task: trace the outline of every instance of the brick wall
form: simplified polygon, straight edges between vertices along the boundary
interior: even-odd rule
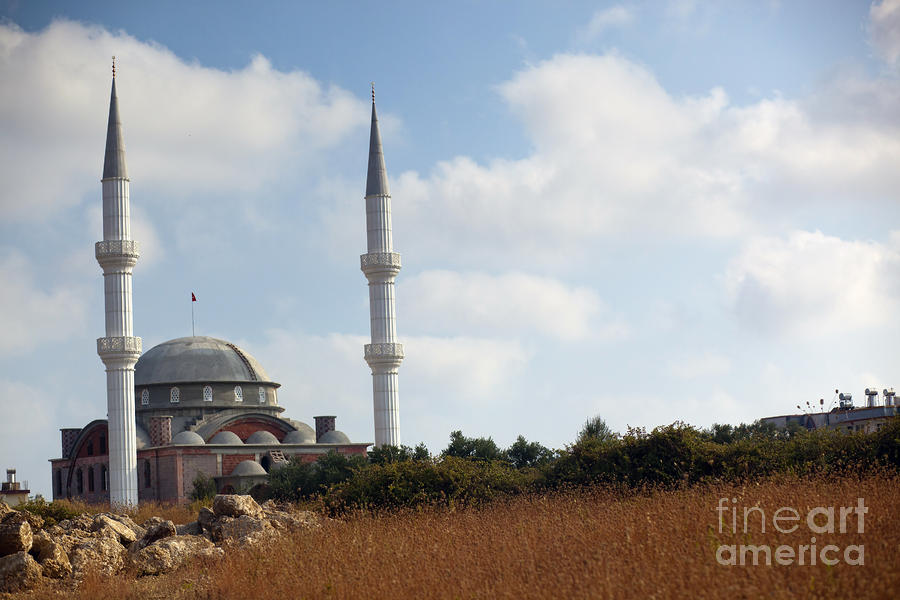
[[[149,433],[152,446],[163,446],[171,442],[172,436],[171,426],[172,416],[159,416],[157,417],[150,417],[149,428]]]
[[[222,457],[222,473],[225,475],[230,475],[234,468],[241,462],[245,460],[255,460],[255,454],[224,454]],[[213,472],[215,472],[215,465],[213,465]]]
[[[272,433],[280,441],[287,433],[275,425],[271,422],[260,419],[245,419],[228,424],[223,430],[232,431],[244,442],[249,436],[257,431],[263,430]]]
[[[72,450],[75,442],[82,429],[76,428],[64,428],[60,430],[61,434],[61,448],[62,452],[61,457],[64,458],[68,457]]]

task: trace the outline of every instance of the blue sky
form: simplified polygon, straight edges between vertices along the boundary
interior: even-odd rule
[[[401,425],[404,442],[443,449],[453,428],[508,444],[519,434],[557,448],[572,441],[585,418],[600,414],[614,427],[749,421],[844,391],[896,385],[900,297],[900,81],[900,1],[874,2],[700,2],[226,3],[1,2],[0,7],[0,128],[4,141],[0,163],[0,307],[5,333],[0,342],[0,398],[5,416],[0,456],[38,491],[49,491],[48,458],[59,453],[59,427],[79,426],[105,414],[104,374],[93,341],[103,334],[102,279],[91,248],[100,237],[100,177],[109,88],[109,56],[116,54],[136,234],[144,253],[135,270],[135,329],[146,347],[190,333],[190,291],[197,293],[197,332],[237,342],[253,354],[283,386],[280,400],[292,419],[332,413],[354,441],[373,438],[370,376],[361,354],[368,331],[367,293],[357,256],[365,250],[364,192],[370,81],[375,81],[393,200],[395,244],[405,263],[397,282],[398,330],[408,353],[401,371]]]

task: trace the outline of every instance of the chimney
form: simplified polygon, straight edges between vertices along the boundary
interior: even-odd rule
[[[169,444],[172,439],[171,422],[173,417],[169,416],[158,416],[156,417],[150,417],[150,429],[149,433],[152,446],[163,446]]]
[[[62,458],[68,458],[72,451],[78,436],[81,430],[80,428],[61,428],[61,440]]]
[[[322,436],[327,432],[335,430],[335,426],[336,416],[316,416],[315,418],[316,438],[316,442],[318,443]]]

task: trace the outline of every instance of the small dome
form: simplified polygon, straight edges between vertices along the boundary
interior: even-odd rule
[[[243,443],[241,439],[232,431],[223,430],[216,434],[207,444],[220,444],[224,445],[239,444]]]
[[[308,431],[310,432],[298,430],[289,432],[282,440],[282,444],[312,444],[316,443],[314,431]]]
[[[252,460],[246,460],[241,462],[235,467],[230,475],[233,476],[244,476],[267,475],[265,469],[258,463]]]
[[[321,436],[318,443],[327,444],[347,444],[351,443],[349,437],[344,433],[338,430],[333,430],[327,432]]]
[[[279,444],[278,439],[273,434],[268,431],[263,430],[259,430],[250,435],[245,442],[247,444]]]
[[[141,426],[136,426],[136,448],[140,450],[151,447],[152,443],[149,435]]]
[[[171,445],[204,445],[205,443],[202,437],[192,431],[181,431],[172,438]]]

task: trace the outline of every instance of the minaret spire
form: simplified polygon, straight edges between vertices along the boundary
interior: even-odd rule
[[[372,115],[366,189],[367,253],[360,256],[361,268],[367,278],[369,287],[371,343],[365,345],[365,358],[372,371],[375,432],[375,446],[400,445],[398,370],[404,356],[402,344],[398,343],[396,337],[394,280],[401,268],[400,254],[393,251],[391,213],[391,200],[375,104],[373,82],[372,87]]]
[[[140,355],[142,347],[141,338],[133,336],[132,301],[132,270],[139,256],[139,244],[131,239],[130,218],[130,185],[125,164],[125,153],[121,121],[119,115],[115,76],[114,64],[102,182],[103,240],[95,244],[95,256],[103,270],[105,294],[105,321],[106,337],[97,339],[97,351],[106,367],[107,397],[110,503],[117,506],[136,505],[138,501],[134,387],[134,366]]]

